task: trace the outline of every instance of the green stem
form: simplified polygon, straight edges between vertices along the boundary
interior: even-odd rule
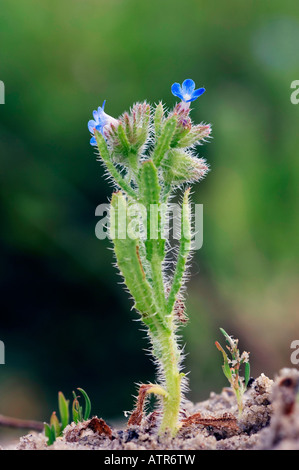
[[[177,343],[176,336],[174,332],[174,325],[172,325],[172,330],[170,334],[163,333],[160,337],[161,345],[161,361],[163,369],[165,383],[164,387],[167,391],[167,395],[163,401],[163,415],[159,433],[170,432],[173,437],[178,430],[179,416],[181,397],[181,379],[182,377],[179,371],[180,353]],[[173,320],[171,319],[172,324],[173,324]]]
[[[160,256],[157,252],[157,247],[151,259],[151,268],[153,287],[154,294],[156,302],[160,309],[163,313],[163,316],[165,316],[166,310],[166,302],[164,290],[164,286],[162,268],[162,264]]]
[[[243,410],[243,395],[239,389],[235,388],[234,389],[235,395],[237,400],[238,408],[238,417],[241,418]]]
[[[156,349],[158,352],[157,358],[162,366],[163,372],[164,382],[163,386],[167,392],[167,396],[163,398],[163,416],[159,432],[161,434],[168,431],[174,437],[178,429],[179,415],[181,396],[181,375],[179,371],[180,357],[180,351],[177,342],[177,338],[175,333],[174,314],[167,314],[167,310],[164,289],[162,261],[158,251],[157,245],[151,260],[151,268],[153,284],[153,291],[155,302],[161,311],[159,317],[163,317],[168,329],[159,324],[156,334],[155,342],[158,343]]]
[[[177,116],[173,114],[165,123],[162,131],[157,141],[157,143],[153,153],[153,160],[156,167],[159,167],[163,159],[166,155],[170,147],[171,141],[173,137],[176,128],[177,122]]]
[[[167,307],[168,313],[171,313],[174,307],[177,296],[182,286],[183,281],[183,277],[186,269],[186,265],[190,251],[191,245],[191,219],[189,202],[189,198],[190,188],[185,191],[183,202],[181,217],[181,238],[177,261],[177,263],[172,282],[172,284],[168,298]]]
[[[137,200],[137,196],[135,192],[131,186],[127,182],[118,171],[111,160],[108,148],[104,138],[100,132],[95,131],[95,136],[97,143],[98,148],[100,152],[100,155],[112,177],[113,177],[117,185],[131,197],[135,200]]]

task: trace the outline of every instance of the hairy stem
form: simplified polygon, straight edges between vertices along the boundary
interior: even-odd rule
[[[169,431],[173,437],[178,430],[179,414],[181,398],[181,375],[179,371],[180,355],[177,342],[173,327],[171,334],[164,334],[161,340],[162,346],[162,355],[161,360],[164,372],[165,388],[167,392],[167,395],[164,399],[163,412],[163,416],[160,428],[160,434]]]
[[[167,308],[168,313],[171,313],[174,307],[177,296],[182,286],[184,273],[185,273],[187,260],[190,252],[191,244],[191,222],[189,200],[190,188],[185,191],[182,207],[181,216],[181,238],[177,261],[176,267],[173,278],[172,283],[171,289],[168,297]]]
[[[95,131],[95,136],[102,160],[103,160],[109,172],[115,181],[118,186],[122,189],[131,197],[137,201],[137,195],[133,189],[122,176],[116,168],[111,160],[110,154],[107,145],[103,136],[99,131]]]

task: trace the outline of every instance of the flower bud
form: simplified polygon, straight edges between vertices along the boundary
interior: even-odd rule
[[[128,167],[136,168],[138,159],[148,140],[150,115],[150,107],[146,102],[134,104],[129,113],[125,112],[119,119],[117,126],[111,125],[105,132],[107,143],[113,153],[113,157],[116,162]]]
[[[194,126],[190,128],[189,132],[187,132],[183,135],[180,136],[182,137],[178,140],[177,147],[184,148],[196,145],[203,141],[209,137],[211,133],[211,128],[210,124],[205,125],[201,124]]]
[[[186,182],[193,182],[198,181],[204,177],[208,171],[208,167],[206,163],[203,159],[199,159],[190,155],[182,150],[176,149],[169,152],[167,156],[163,161],[162,167],[163,169],[163,175],[166,182],[174,184],[179,185]]]

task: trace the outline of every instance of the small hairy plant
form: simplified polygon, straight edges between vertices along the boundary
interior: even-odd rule
[[[227,378],[236,397],[239,411],[239,416],[241,416],[243,409],[243,396],[247,388],[248,383],[250,378],[250,374],[249,353],[244,351],[241,355],[238,348],[238,339],[234,339],[226,333],[224,329],[220,328],[220,330],[224,336],[227,343],[226,347],[231,355],[231,360],[227,355],[227,354],[220,344],[216,340],[215,344],[218,350],[222,353],[224,361],[224,365],[222,367],[225,377]],[[240,369],[243,364],[244,366],[244,378],[240,376]]]
[[[194,150],[196,145],[202,143],[210,135],[211,129],[210,125],[193,123],[190,117],[190,103],[204,93],[204,88],[195,89],[195,83],[190,78],[181,85],[177,83],[173,84],[171,90],[181,101],[168,113],[161,102],[152,107],[146,102],[134,104],[129,112],[125,112],[117,120],[104,112],[105,101],[93,114],[93,120],[88,121],[88,129],[92,135],[90,144],[96,148],[109,176],[118,190],[112,194],[110,209],[109,232],[112,241],[118,268],[133,299],[141,320],[146,327],[152,347],[152,352],[158,367],[158,379],[160,383],[152,386],[147,393],[157,394],[163,402],[163,410],[159,433],[168,431],[174,436],[179,426],[179,414],[184,384],[184,375],[181,371],[182,353],[177,334],[178,327],[186,322],[184,302],[182,292],[187,264],[192,246],[193,229],[191,223],[190,184],[199,181],[206,175],[208,168],[204,160],[197,157]],[[176,222],[180,221],[180,234],[175,259],[171,260],[173,246],[168,242],[166,234],[171,214],[169,202],[180,187],[185,189]]]
[[[58,402],[60,417],[60,422],[57,416],[55,411],[52,413],[49,424],[44,423],[44,428],[45,434],[48,439],[47,443],[50,447],[56,440],[56,438],[62,435],[63,431],[70,422],[69,404],[69,400],[66,400],[62,392],[58,392]],[[75,392],[73,392],[72,417],[72,421],[77,424],[81,421],[88,420],[90,415],[91,409],[91,403],[89,398],[86,392],[82,389],[78,387],[79,392],[83,395],[85,402],[85,407],[84,411],[78,400],[79,396],[76,396]]]

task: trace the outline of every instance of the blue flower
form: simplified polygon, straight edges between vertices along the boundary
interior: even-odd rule
[[[179,83],[174,83],[171,88],[172,93],[173,95],[178,97],[183,101],[187,103],[191,102],[195,100],[205,92],[205,88],[200,88],[196,90],[195,89],[195,82],[191,79],[186,79],[181,86]]]
[[[88,128],[91,134],[93,135],[90,140],[90,144],[93,146],[97,145],[96,139],[94,135],[94,131],[96,130],[104,135],[104,127],[111,124],[117,125],[118,121],[104,112],[104,106],[105,108],[106,99],[103,103],[102,107],[98,107],[98,110],[93,110],[93,115],[94,119],[89,121],[88,122]]]

